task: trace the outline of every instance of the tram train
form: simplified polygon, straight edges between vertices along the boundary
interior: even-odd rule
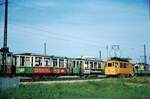
[[[150,70],[142,70],[142,73],[140,69],[137,70],[131,63],[129,59],[117,58],[112,58],[106,61],[102,61],[96,58],[88,57],[84,57],[72,58],[55,56],[41,55],[30,53],[25,53],[17,54],[7,53],[6,68],[6,73],[7,75],[24,76],[30,77],[39,76],[51,76],[70,75],[86,76],[91,75],[98,75],[102,74],[108,76],[134,76],[134,74],[139,75],[146,71],[148,75],[150,74]],[[2,63],[2,51],[0,51],[0,69],[1,71]]]
[[[45,76],[43,75],[51,76],[68,75],[77,75],[81,76],[95,74],[93,75],[101,74],[103,74],[102,73],[104,66],[104,62],[98,59],[89,57],[84,57],[72,58],[64,57],[43,55],[39,55],[31,53],[23,53],[19,54],[11,54],[8,56],[7,57],[7,66],[6,68],[10,70],[10,73],[6,72],[7,75],[11,75],[10,74],[18,76]],[[0,67],[2,67],[2,52],[0,52]]]
[[[24,53],[20,54],[15,54],[16,58],[16,74],[25,75],[84,75],[95,74],[102,73],[103,66],[103,62],[97,59],[93,58],[83,58],[85,57],[77,58],[69,58],[65,57],[51,56],[40,55],[29,53]]]

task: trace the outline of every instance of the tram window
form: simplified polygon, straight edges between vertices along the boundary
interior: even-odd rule
[[[39,57],[35,57],[35,66],[40,66],[40,62],[39,64],[40,58]]]
[[[35,66],[39,66],[39,64],[35,64]]]
[[[37,62],[41,59],[39,57],[35,57],[35,62]]]
[[[45,66],[49,66],[49,58],[45,57],[44,58],[44,64]]]
[[[30,57],[26,57],[26,61],[30,61]]]
[[[53,59],[53,66],[56,67],[57,65],[57,59]]]
[[[118,62],[115,62],[115,66],[118,66]]]
[[[68,65],[68,63],[67,59],[64,59],[64,65],[63,63],[64,67],[68,67],[67,63]]]
[[[16,56],[16,65],[19,66],[20,66],[20,61],[19,56]]]
[[[79,67],[79,61],[77,61],[77,67]]]
[[[122,62],[121,64],[120,62],[120,68],[123,68],[124,67]]]
[[[108,63],[108,67],[112,67],[112,63]]]
[[[60,60],[59,63],[60,67],[64,67],[64,60]]]
[[[114,63],[113,61],[112,66],[115,66],[115,62]]]
[[[75,67],[75,61],[73,61],[73,67]]]
[[[124,63],[124,68],[128,68],[128,64],[126,63]]]
[[[97,62],[94,62],[94,68],[97,68]]]
[[[123,64],[123,68],[126,68],[126,64],[124,62]]]
[[[86,64],[88,64],[87,60],[85,63]]]
[[[93,68],[93,62],[90,62],[90,67]]]
[[[68,60],[68,62],[67,66],[69,67],[73,66],[70,64],[72,64],[70,60]]]
[[[126,68],[130,67],[129,66],[128,62],[126,65]]]
[[[31,65],[32,67],[33,65],[33,58],[32,56]]]
[[[30,66],[30,57],[25,57],[25,66]]]
[[[128,68],[128,64],[126,63],[120,63],[120,68]]]
[[[82,61],[80,61],[80,67],[82,65]]]
[[[43,57],[40,57],[39,63],[41,67],[43,64],[44,66],[43,61]]]
[[[101,63],[98,63],[98,68],[101,68]]]
[[[48,60],[44,61],[46,62],[46,66],[48,66]]]

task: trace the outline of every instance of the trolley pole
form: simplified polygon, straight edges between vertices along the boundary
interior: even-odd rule
[[[3,50],[2,61],[2,65],[3,63],[2,67],[1,71],[2,69],[1,74],[2,72],[1,76],[6,76],[6,62],[7,52],[9,52],[9,50],[7,46],[7,31],[8,17],[8,0],[5,0],[5,13],[4,26],[4,38],[2,52]]]

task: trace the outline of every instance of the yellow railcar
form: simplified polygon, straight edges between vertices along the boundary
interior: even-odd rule
[[[108,76],[133,76],[134,74],[133,67],[131,63],[130,64],[129,60],[122,60],[117,58],[116,60],[116,58],[114,59],[108,60],[106,63],[104,71],[105,71],[105,75]]]

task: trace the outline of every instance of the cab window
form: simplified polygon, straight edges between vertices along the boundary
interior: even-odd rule
[[[126,63],[120,63],[120,68],[128,68],[128,64]]]
[[[112,63],[108,63],[108,67],[112,67]]]
[[[124,67],[123,63],[120,63],[120,68],[123,68]]]
[[[128,68],[128,64],[126,62],[124,65],[124,68]]]

